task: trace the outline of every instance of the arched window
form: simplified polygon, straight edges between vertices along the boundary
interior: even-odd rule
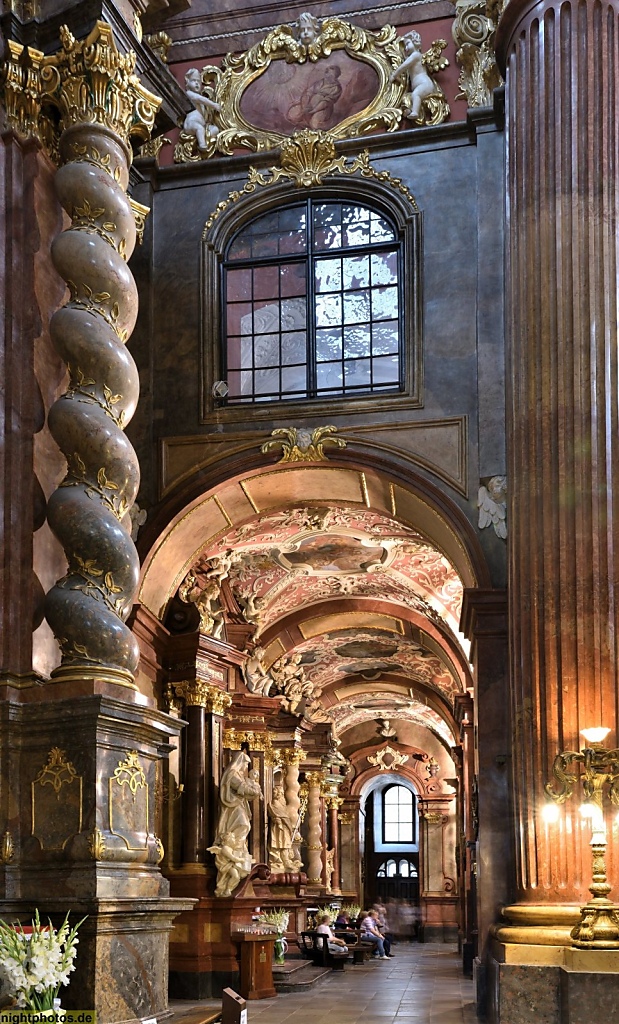
[[[394,877],[397,871],[396,864],[395,860],[391,859],[386,862],[386,873],[387,877]]]
[[[402,272],[402,241],[393,223],[368,206],[347,202],[308,198],[304,202],[271,211],[245,225],[230,241],[223,263],[225,324],[223,375],[228,385],[228,404],[299,400],[397,392],[404,388]]]
[[[390,785],[383,792],[383,843],[388,844],[406,844],[411,845],[414,841],[414,799],[412,791],[402,785]]]

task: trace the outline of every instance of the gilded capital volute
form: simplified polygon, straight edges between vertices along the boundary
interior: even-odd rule
[[[231,696],[217,687],[198,679],[173,684],[177,697],[184,701],[187,706],[198,706],[211,713],[221,715],[232,703]]]

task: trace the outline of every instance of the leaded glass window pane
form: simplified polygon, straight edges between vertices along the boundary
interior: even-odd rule
[[[226,335],[224,372],[229,386],[228,402],[280,400],[395,391],[402,389],[400,243],[393,227],[375,211],[358,204],[308,200],[304,203],[270,212],[243,227],[230,244],[225,265]]]

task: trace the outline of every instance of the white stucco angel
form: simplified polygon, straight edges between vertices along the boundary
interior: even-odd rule
[[[194,105],[194,109],[187,114],[183,126],[184,132],[195,137],[198,148],[201,152],[209,151],[209,142],[218,135],[219,130],[213,122],[213,112],[221,110],[220,104],[214,100],[212,87],[203,84],[200,71],[196,68],[190,68],[185,75],[185,92]]]
[[[425,100],[437,93],[437,86],[427,71],[424,61],[424,56],[421,49],[422,43],[420,34],[414,30],[405,34],[400,40],[404,50],[405,58],[402,62],[391,74],[390,78],[392,82],[403,74],[407,74],[409,85],[409,91],[405,97],[406,111],[406,116],[411,120],[421,123],[423,119],[423,113],[422,108]]]
[[[273,680],[265,668],[263,662],[263,658],[265,653],[264,649],[260,647],[256,647],[250,654],[243,667],[243,673],[246,684],[250,692],[268,696],[271,688],[273,684]]]
[[[499,538],[506,539],[507,535],[506,512],[507,482],[506,476],[498,475],[489,479],[487,485],[480,486],[478,496],[479,517],[478,522],[479,530],[492,526]]]

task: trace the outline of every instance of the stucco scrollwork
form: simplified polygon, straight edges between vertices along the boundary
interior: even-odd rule
[[[485,0],[456,0],[456,15],[452,28],[452,34],[457,48],[456,59],[461,68],[459,79],[460,92],[456,98],[466,98],[469,107],[492,106],[494,89],[500,87],[503,81],[496,63],[494,44],[496,29],[496,21],[490,12]]]
[[[342,450],[347,444],[342,438],[335,436],[337,430],[336,426],[329,425],[310,430],[302,428],[277,428],[272,431],[271,439],[261,445],[261,453],[267,453],[274,450],[280,449],[281,453],[280,463],[301,462],[317,462],[327,460],[325,450],[327,446]]]

